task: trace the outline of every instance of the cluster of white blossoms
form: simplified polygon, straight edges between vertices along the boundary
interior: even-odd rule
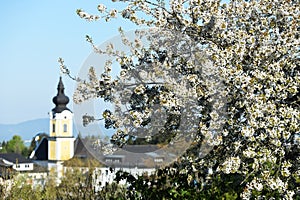
[[[274,190],[278,190],[277,189],[281,191],[286,190],[286,192],[283,198],[287,200],[292,200],[295,193],[296,192],[287,190],[287,184],[284,184],[284,182],[278,178],[276,179],[270,179],[267,181],[266,182],[269,186],[271,188]],[[251,191],[255,190],[256,191],[261,192],[264,188],[264,184],[262,183],[266,181],[263,180],[255,177],[250,183],[248,183],[245,189],[245,192],[241,195],[242,199],[247,199],[251,198]],[[262,195],[258,196],[258,198],[262,198],[260,199],[266,198]]]
[[[101,13],[105,12],[106,10],[106,6],[102,4],[99,4],[97,7],[98,11]]]
[[[96,15],[92,15],[82,10],[78,9],[77,12],[78,15],[82,18],[87,20],[88,21],[94,21],[99,19],[100,17]]]
[[[241,159],[238,157],[229,157],[231,158],[227,158],[220,168],[223,172],[227,174],[231,173],[235,173],[239,170],[241,162]]]
[[[239,195],[247,200],[255,195],[254,190],[279,191],[282,198],[291,199],[294,194],[300,190],[299,186],[289,184],[299,180],[299,174],[300,158],[295,155],[299,148],[300,118],[299,103],[300,81],[300,22],[300,2],[296,0],[282,1],[251,1],[237,0],[226,3],[212,0],[164,1],[156,1],[124,0],[128,7],[118,11],[113,9],[109,10],[104,6],[98,6],[100,16],[89,15],[82,11],[78,11],[79,16],[85,19],[95,19],[102,18],[106,20],[119,16],[131,21],[136,24],[180,33],[188,38],[207,55],[213,67],[211,73],[196,71],[200,65],[199,59],[194,59],[195,53],[191,54],[191,59],[187,60],[184,71],[177,61],[181,58],[173,57],[167,53],[163,61],[153,65],[155,59],[160,59],[161,54],[157,54],[155,58],[145,56],[146,50],[138,40],[130,42],[124,38],[125,43],[130,45],[132,56],[125,56],[118,52],[112,50],[107,52],[111,55],[115,55],[122,69],[120,77],[125,77],[120,81],[129,80],[133,77],[132,73],[141,72],[133,75],[138,80],[142,77],[150,77],[163,80],[178,88],[173,90],[169,89],[159,90],[159,100],[165,108],[180,107],[183,101],[178,96],[183,97],[186,91],[189,95],[196,96],[201,103],[204,98],[209,103],[197,110],[201,112],[206,109],[210,118],[205,118],[203,114],[196,113],[201,117],[199,131],[212,143],[217,146],[214,151],[214,157],[210,157],[204,162],[191,162],[194,168],[199,169],[203,167],[217,169],[212,173],[223,173],[227,174],[238,173],[244,177],[243,183],[245,188],[244,192]],[[78,85],[78,93],[83,93],[90,98],[94,98],[84,88],[98,88],[109,96],[113,92],[103,85],[94,84]],[[147,90],[144,81],[139,81],[132,89],[138,95],[143,95]],[[151,60],[151,64],[135,69],[131,63],[135,58],[147,63]],[[182,52],[182,58],[187,58],[186,46],[177,44],[177,55]],[[167,34],[162,34],[162,39],[151,40],[151,48],[160,46]],[[144,112],[127,115],[140,120],[137,125],[142,124]],[[175,77],[165,71],[173,67],[179,72],[181,76]],[[106,82],[111,87],[119,84],[110,79]],[[191,86],[187,87],[181,81],[185,81]],[[150,67],[154,70],[146,70],[142,67]],[[173,37],[176,42],[176,33],[168,37]],[[226,105],[226,116],[222,109]],[[209,105],[213,105],[214,109],[209,110]],[[212,136],[218,132],[219,137]],[[169,42],[169,46],[176,45]]]

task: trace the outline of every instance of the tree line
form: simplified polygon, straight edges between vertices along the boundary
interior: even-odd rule
[[[2,141],[1,146],[0,153],[16,153],[20,154],[26,158],[30,156],[30,154],[36,147],[37,142],[42,141],[40,140],[44,137],[47,137],[47,134],[43,133],[41,134],[40,134],[38,139],[36,142],[34,137],[29,146],[26,146],[24,141],[21,136],[17,135],[14,135],[11,140],[6,141]]]

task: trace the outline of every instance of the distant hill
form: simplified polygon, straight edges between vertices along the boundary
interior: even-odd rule
[[[10,140],[13,136],[14,135],[20,135],[25,142],[27,146],[28,145],[34,136],[39,133],[44,133],[49,134],[49,119],[47,118],[43,118],[41,119],[31,120],[16,124],[0,124],[0,142]],[[110,136],[114,133],[114,130],[108,130],[104,128],[103,124],[92,124],[84,128],[81,124],[77,126],[73,125],[73,134],[76,138],[78,130],[82,135],[82,136],[91,135],[101,135],[103,138],[103,135]]]
[[[39,119],[27,121],[21,123],[15,124],[0,124],[0,141],[4,141],[3,140],[7,141],[11,139],[13,135],[19,135],[21,136],[23,140],[31,140],[37,133],[41,133],[44,132],[48,134],[49,132],[49,119],[47,118],[42,118],[44,119]]]

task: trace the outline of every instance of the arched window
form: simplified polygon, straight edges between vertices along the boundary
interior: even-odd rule
[[[53,123],[52,126],[52,131],[54,134],[55,130],[55,123]]]
[[[67,124],[64,124],[63,126],[64,132],[67,132]]]

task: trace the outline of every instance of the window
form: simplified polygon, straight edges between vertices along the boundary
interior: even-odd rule
[[[67,124],[64,124],[63,126],[64,132],[67,132]]]
[[[55,124],[53,122],[52,127],[52,132],[55,132]]]
[[[158,162],[156,163],[160,162],[163,162],[163,158],[156,158],[155,157],[154,162]]]

